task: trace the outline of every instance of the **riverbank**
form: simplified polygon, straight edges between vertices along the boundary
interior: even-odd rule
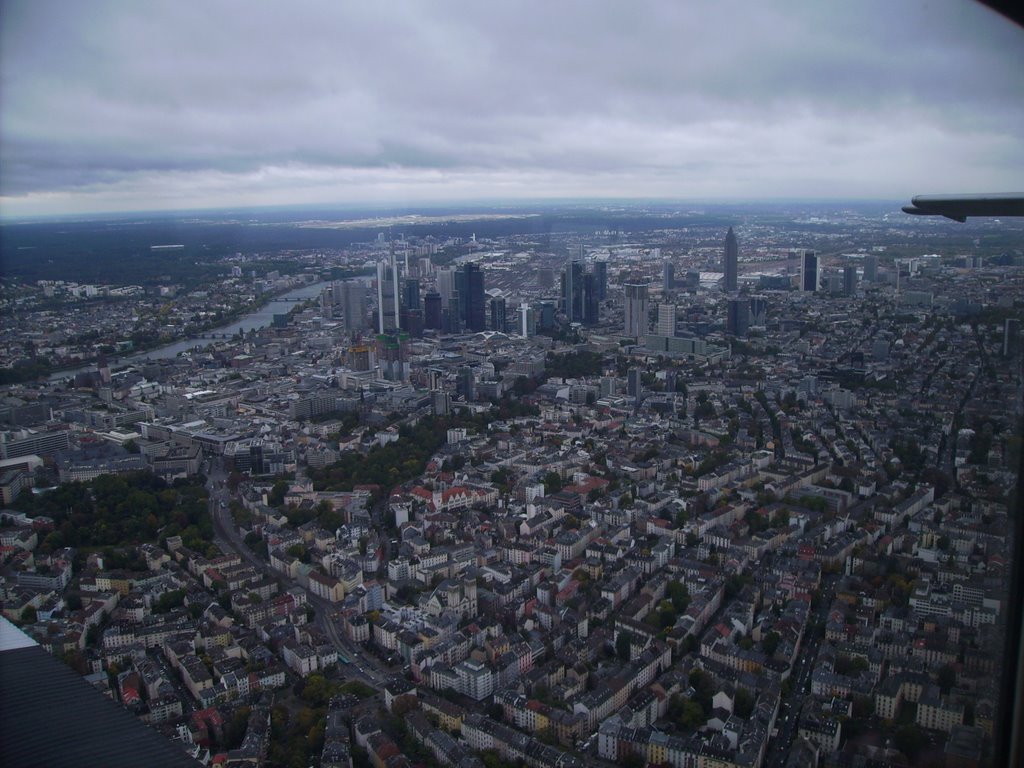
[[[137,351],[126,357],[110,358],[111,367],[121,367],[149,360],[171,359],[181,353],[210,342],[212,336],[224,336],[229,338],[237,334],[266,327],[272,323],[274,315],[286,312],[296,304],[316,297],[330,282],[321,281],[303,286],[290,288],[275,296],[270,297],[256,309],[220,325],[202,330],[192,336],[148,349]],[[48,377],[48,381],[57,381],[73,377],[79,373],[95,370],[95,360],[85,364],[52,372]]]

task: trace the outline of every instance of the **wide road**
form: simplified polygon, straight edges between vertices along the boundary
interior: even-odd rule
[[[798,722],[805,695],[809,692],[814,664],[822,638],[813,629],[816,622],[823,622],[827,619],[835,594],[835,586],[839,579],[838,575],[830,574],[823,578],[820,589],[821,598],[818,610],[809,616],[805,639],[791,674],[791,695],[783,700],[776,724],[778,732],[772,741],[764,763],[767,768],[782,768],[785,764],[797,732]]]
[[[278,583],[283,590],[301,586],[283,574],[276,571],[246,545],[232,519],[229,507],[232,498],[226,484],[226,475],[219,461],[212,460],[208,474],[209,510],[213,525],[215,543],[225,551],[238,554],[244,562]],[[388,671],[381,668],[376,660],[342,635],[334,619],[336,607],[328,602],[310,594],[308,590],[302,589],[315,613],[313,622],[339,651],[352,661],[350,665],[341,667],[347,677],[355,678],[376,688],[380,687],[389,675]]]

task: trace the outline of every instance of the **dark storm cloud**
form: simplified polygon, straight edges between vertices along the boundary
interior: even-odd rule
[[[0,188],[4,212],[259,203],[556,195],[720,196],[839,195],[904,197],[911,190],[1006,188],[1024,160],[1024,33],[969,2],[892,3],[686,3],[666,2],[384,3],[5,3],[0,21]]]

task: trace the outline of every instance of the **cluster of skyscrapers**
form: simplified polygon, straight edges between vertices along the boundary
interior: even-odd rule
[[[584,271],[584,262],[574,259],[566,267],[562,275],[561,294],[561,307],[569,323],[577,322],[586,325],[596,325],[599,321],[599,303],[607,297],[607,262],[603,261],[594,262],[591,271]]]
[[[417,265],[406,262],[403,277],[392,246],[388,258],[377,263],[375,330],[385,349],[378,350],[378,362],[381,356],[401,358],[401,353],[389,354],[387,350],[403,348],[409,336],[420,336],[425,329],[454,334],[489,330],[525,336],[535,335],[537,329],[555,327],[556,313],[561,312],[566,322],[592,326],[600,323],[601,303],[608,297],[608,261],[602,260],[587,262],[581,245],[562,270],[559,297],[510,308],[505,297],[486,294],[484,273],[479,263],[472,260],[457,266],[434,268],[428,263],[419,269],[434,273],[434,287],[423,295]],[[751,328],[765,325],[765,297],[739,294],[739,242],[731,226],[725,236],[722,263],[722,291],[727,295],[726,332],[735,337],[745,337]],[[367,329],[367,284],[362,280],[336,281],[323,299],[342,312],[346,331],[357,333]],[[643,341],[651,332],[649,284],[629,281],[623,285],[623,334]],[[676,337],[676,307],[669,297],[676,288],[675,265],[667,260],[662,266],[663,302],[658,307],[656,336],[667,338]],[[790,252],[799,262],[799,291],[811,292],[820,291],[822,280],[819,257],[813,250]],[[828,276],[827,289],[853,296],[857,287],[857,267],[847,266],[842,273]],[[864,279],[870,281],[877,277],[877,257],[868,255],[864,260]],[[693,269],[686,274],[685,287],[694,291],[700,287],[700,273]],[[553,282],[552,269],[537,278],[542,287]]]

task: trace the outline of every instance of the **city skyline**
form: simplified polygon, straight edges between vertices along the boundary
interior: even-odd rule
[[[2,680],[12,702],[31,689],[35,705],[2,722],[14,765],[58,762],[68,749],[37,738],[55,699],[74,724],[95,714],[71,695],[97,686],[117,701],[123,727],[74,734],[74,759],[88,746],[113,754],[167,752],[172,764],[219,753],[234,761],[345,766],[361,747],[374,762],[403,767],[424,760],[476,768],[528,758],[537,768],[581,768],[601,760],[691,767],[706,757],[759,768],[854,763],[880,756],[894,764],[1006,765],[1001,680],[1011,680],[1017,605],[1015,472],[1020,462],[1024,257],[1020,221],[922,222],[881,207],[774,209],[742,215],[741,291],[722,290],[723,214],[669,214],[655,207],[617,214],[565,208],[529,229],[528,218],[419,225],[396,242],[380,225],[307,247],[306,236],[326,237],[322,224],[278,228],[265,219],[226,225],[246,243],[217,251],[219,227],[212,216],[32,223],[4,228],[3,398],[0,426],[4,600],[0,645],[36,643],[37,665]],[[137,741],[142,728],[167,743]]]
[[[792,198],[903,199],[918,192],[1009,192],[1023,163],[1024,87],[1015,73],[1024,69],[1024,32],[977,3],[941,2],[919,9],[872,2],[841,9],[798,3],[785,8],[698,3],[682,13],[671,3],[653,2],[630,14],[613,4],[487,8],[453,1],[429,13],[407,2],[357,9],[314,4],[299,13],[252,7],[241,17],[230,4],[210,3],[200,17],[191,9],[110,2],[82,10],[43,3],[7,5],[0,54],[6,106],[0,120],[0,216],[23,216],[293,205],[417,205],[476,200],[620,199],[735,200]]]

